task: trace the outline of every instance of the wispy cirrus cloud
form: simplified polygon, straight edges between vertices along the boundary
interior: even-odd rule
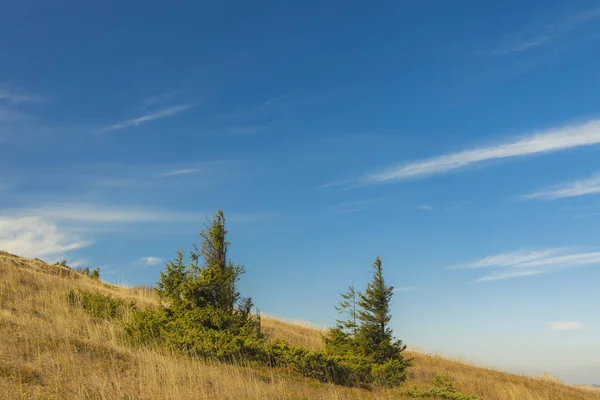
[[[482,258],[472,262],[446,267],[446,269],[459,269],[486,270],[486,274],[476,279],[475,282],[484,282],[542,274],[548,273],[561,269],[590,265],[600,265],[600,252],[593,252],[577,253],[568,248],[553,248],[533,251],[525,250],[521,250],[509,253],[499,254]]]
[[[546,35],[542,35],[526,39],[522,39],[508,45],[494,49],[488,51],[480,52],[481,55],[486,55],[490,56],[495,55],[502,55],[520,52],[536,47],[547,44],[555,40],[558,35],[556,34],[548,34]]]
[[[500,280],[515,278],[528,276],[542,274],[548,272],[544,270],[527,270],[523,271],[513,270],[512,271],[500,272],[493,272],[488,275],[479,278],[474,281],[477,282],[486,282]]]
[[[29,93],[23,89],[10,88],[6,87],[0,87],[0,101],[10,102],[15,104],[20,103],[43,102],[47,99],[42,96]]]
[[[419,205],[417,208],[420,210],[430,212],[434,210],[436,208],[430,205]]]
[[[194,107],[194,104],[186,104],[171,107],[152,112],[136,118],[120,122],[103,128],[98,131],[102,133],[121,130],[130,127],[135,127],[151,121],[157,120],[174,116]]]
[[[504,44],[496,48],[479,52],[478,55],[489,56],[496,56],[505,55],[522,52],[542,46],[548,45],[563,36],[575,30],[587,22],[600,17],[600,7],[598,7],[563,16],[553,22],[543,24],[543,26],[530,28],[528,32],[524,32],[517,35],[512,35],[506,39]]]
[[[579,322],[575,321],[555,321],[553,322],[548,322],[547,325],[550,330],[559,331],[575,330],[579,330],[583,328],[583,324]]]
[[[87,223],[156,223],[179,222],[204,222],[209,214],[197,213],[175,212],[150,208],[142,206],[115,206],[84,203],[66,203],[27,209],[19,210],[20,213],[38,216],[57,221]]]
[[[600,173],[591,177],[583,179],[567,182],[533,193],[521,196],[520,198],[525,200],[534,199],[538,199],[553,200],[557,199],[575,197],[593,194],[600,194]]]
[[[496,145],[480,147],[402,164],[389,167],[382,171],[366,175],[354,181],[355,184],[372,184],[423,178],[466,168],[469,166],[487,161],[555,152],[574,148],[594,145],[600,143],[600,120],[592,120],[584,123],[564,126],[559,128],[531,134],[518,140]],[[327,184],[326,186],[346,185],[348,182],[336,184]]]
[[[199,169],[177,169],[179,170],[175,170],[159,174],[157,177],[161,178],[173,176],[189,174],[193,173],[198,172],[201,170]]]
[[[59,203],[43,206],[6,210],[2,211],[3,215],[10,217],[38,217],[64,225],[75,227],[82,227],[105,224],[112,226],[117,223],[128,224],[151,223],[192,223],[196,224],[205,222],[213,213],[193,212],[183,212],[160,208],[154,208],[141,205],[131,205],[127,206],[87,203]],[[270,212],[232,212],[227,215],[228,221],[236,223],[251,223],[265,220],[274,217],[278,213]]]

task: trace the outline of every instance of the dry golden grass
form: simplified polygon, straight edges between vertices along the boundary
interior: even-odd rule
[[[94,281],[66,268],[48,265],[40,261],[23,259],[0,252],[0,398],[5,399],[300,399],[408,399],[398,390],[348,388],[324,384],[290,374],[285,370],[214,364],[157,349],[138,349],[129,347],[120,341],[120,328],[112,323],[94,321],[81,310],[69,307],[65,300],[65,291],[74,288],[101,292],[146,306],[158,304],[156,298],[148,290],[113,286]],[[518,376],[481,368],[431,355],[411,353],[415,359],[408,385],[427,385],[437,374],[448,374],[461,392],[477,395],[483,399],[548,400],[577,399],[600,400],[600,393],[565,385],[551,380]],[[263,329],[267,334],[313,349],[321,348],[321,331],[306,324],[298,325],[263,316]]]

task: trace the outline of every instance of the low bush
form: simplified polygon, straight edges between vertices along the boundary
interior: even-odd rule
[[[398,386],[406,380],[406,363],[400,361],[391,359],[381,364],[373,364],[371,367],[371,375],[373,383],[386,387],[393,387]]]
[[[65,294],[70,305],[81,307],[85,312],[96,318],[113,319],[122,319],[126,312],[134,307],[133,303],[127,304],[122,300],[96,292],[76,291],[71,289]]]
[[[300,347],[292,346],[280,340],[267,341],[259,335],[253,323],[241,324],[234,318],[218,309],[206,308],[194,309],[189,312],[172,312],[166,309],[134,309],[131,316],[124,325],[125,333],[134,345],[161,345],[194,356],[226,362],[256,363],[267,366],[287,368],[304,376],[324,382],[348,385],[356,382],[359,375],[354,373],[352,366],[345,364],[341,358],[329,356],[322,352],[311,351]]]
[[[433,380],[433,387],[421,387],[413,386],[406,389],[402,394],[415,398],[426,398],[435,397],[450,400],[481,400],[481,398],[477,396],[464,393],[457,390],[452,381],[447,375],[437,375]]]

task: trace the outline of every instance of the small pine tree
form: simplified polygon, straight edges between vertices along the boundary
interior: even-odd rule
[[[357,294],[354,285],[350,285],[346,293],[340,293],[341,299],[339,305],[334,308],[341,314],[346,316],[346,320],[336,320],[337,326],[350,335],[355,336],[357,332],[358,325],[357,324]]]
[[[187,268],[183,261],[184,255],[183,250],[177,250],[175,261],[170,261],[166,263],[164,272],[160,271],[160,279],[157,283],[155,290],[158,296],[163,302],[167,302],[173,307],[180,307],[184,305],[184,285],[187,279]]]
[[[97,280],[101,279],[100,278],[100,268],[98,267],[99,268],[94,268],[89,275],[92,279]]]
[[[341,299],[338,306],[335,306],[336,311],[346,318],[336,320],[336,325],[329,330],[327,335],[323,337],[324,339],[326,351],[332,354],[342,356],[354,351],[355,339],[358,327],[357,322],[357,305],[356,298],[357,294],[354,286],[350,285],[346,293],[340,293]]]
[[[401,353],[406,348],[401,341],[393,338],[392,330],[387,326],[391,319],[390,310],[390,304],[393,294],[393,287],[386,285],[383,273],[381,260],[378,256],[373,264],[373,278],[368,284],[364,294],[359,292],[358,296],[359,298],[358,305],[360,308],[358,312],[358,317],[361,323],[357,333],[357,343],[364,355],[370,358],[376,363],[383,363],[389,360],[405,361]]]

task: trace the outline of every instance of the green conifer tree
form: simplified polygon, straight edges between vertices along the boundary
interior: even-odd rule
[[[214,216],[213,220],[200,235],[202,242],[199,247],[195,245],[190,253],[192,275],[190,297],[194,298],[198,306],[208,305],[231,312],[239,308],[248,309],[251,304],[247,298],[242,299],[236,285],[242,275],[245,271],[243,265],[234,265],[227,257],[228,248],[230,244],[226,239],[225,219],[223,211],[219,210]],[[198,265],[201,260],[203,265]]]
[[[356,292],[355,288],[352,284],[345,293],[340,293],[341,300],[335,308],[345,319],[336,320],[336,325],[328,330],[327,335],[323,337],[325,345],[326,351],[332,354],[344,356],[353,351],[354,341],[358,328],[357,321],[357,313]]]
[[[170,306],[177,308],[184,305],[185,284],[188,278],[187,267],[184,263],[184,254],[182,250],[178,250],[174,261],[167,262],[165,266],[165,271],[160,271],[160,279],[157,283],[155,290],[159,298]]]
[[[358,326],[357,323],[357,294],[354,285],[350,285],[345,293],[340,293],[341,299],[339,305],[334,308],[347,319],[336,320],[338,326],[349,335],[356,336]]]
[[[404,359],[401,353],[406,347],[400,340],[394,340],[391,328],[387,327],[391,319],[390,308],[390,304],[393,294],[393,287],[386,285],[383,273],[381,260],[378,256],[373,264],[373,276],[364,293],[358,293],[359,298],[358,303],[359,309],[358,314],[358,318],[361,322],[357,333],[357,344],[363,354],[371,359],[376,363],[383,363],[389,360],[395,360],[403,363]]]

